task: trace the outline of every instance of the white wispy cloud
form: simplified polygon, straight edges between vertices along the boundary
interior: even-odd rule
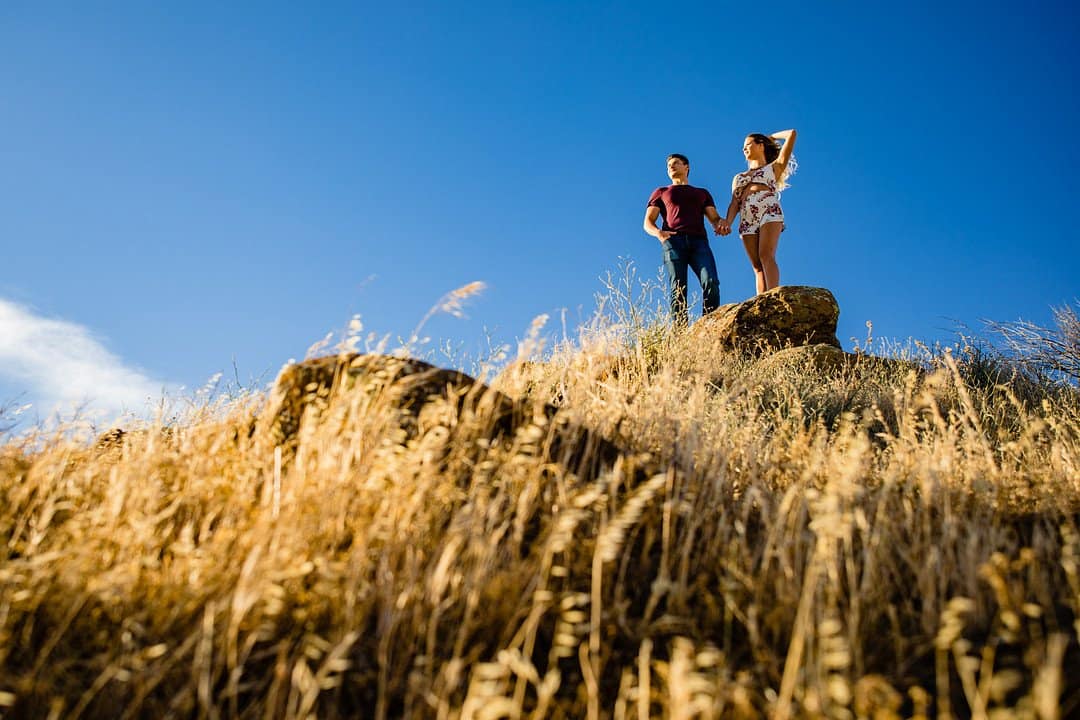
[[[19,389],[34,406],[39,416],[45,416],[57,411],[64,412],[80,407],[94,412],[115,415],[125,411],[144,415],[150,404],[161,398],[164,391],[172,389],[168,384],[152,379],[138,369],[127,365],[100,342],[87,327],[60,319],[44,317],[22,305],[0,298],[0,374],[6,384]]]

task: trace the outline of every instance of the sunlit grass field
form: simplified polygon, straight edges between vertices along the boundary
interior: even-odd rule
[[[977,346],[907,353],[890,363],[868,356],[831,370],[818,369],[803,355],[772,363],[716,351],[615,296],[578,338],[539,352],[534,336],[519,359],[484,380],[516,403],[518,422],[497,438],[483,387],[435,398],[405,419],[392,375],[376,388],[309,389],[312,405],[286,447],[262,393],[208,402],[181,418],[101,441],[72,427],[7,434],[0,450],[0,716],[35,718],[717,718],[1076,717],[1080,712],[1080,402],[1075,385],[1026,372]],[[570,427],[609,440],[560,454],[553,438]]]

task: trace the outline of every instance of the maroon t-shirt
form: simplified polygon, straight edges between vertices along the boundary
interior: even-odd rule
[[[655,189],[649,199],[648,206],[659,208],[663,222],[661,230],[694,236],[707,237],[704,220],[704,211],[706,207],[715,207],[715,203],[708,190],[687,185],[671,185]]]

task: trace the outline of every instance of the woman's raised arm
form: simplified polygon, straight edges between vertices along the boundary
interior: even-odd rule
[[[793,128],[788,130],[780,131],[772,134],[771,137],[775,139],[784,141],[780,148],[780,152],[774,163],[779,166],[777,176],[779,177],[787,166],[791,156],[796,139],[796,132]]]

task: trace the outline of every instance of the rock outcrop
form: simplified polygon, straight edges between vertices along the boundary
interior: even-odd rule
[[[351,353],[315,358],[288,365],[280,372],[260,420],[261,430],[273,444],[291,450],[296,446],[298,432],[306,416],[314,421],[326,408],[332,392],[352,393],[364,399],[365,410],[392,414],[408,440],[418,432],[418,418],[425,405],[436,399],[452,402],[460,410],[467,404],[473,412],[486,410],[495,424],[505,423],[514,410],[510,399],[498,392],[489,392],[472,378],[458,371],[442,369],[416,359]]]
[[[636,472],[660,473],[647,456],[635,455],[595,431],[571,422],[557,407],[526,391],[516,399],[459,371],[440,368],[413,358],[349,353],[306,360],[283,368],[265,406],[251,429],[263,458],[279,450],[282,464],[291,463],[302,440],[302,430],[327,422],[343,424],[351,417],[376,418],[392,427],[395,440],[406,445],[434,428],[465,443],[493,444],[519,441],[523,432],[533,437],[531,447],[571,472],[589,474],[611,468],[619,459],[631,460]],[[759,355],[762,372],[767,364],[807,363],[819,371],[831,372],[850,367],[864,357],[844,353],[835,335],[839,309],[833,296],[827,289],[785,285],[740,303],[725,305],[692,325],[684,339],[722,352],[734,350]],[[96,444],[103,450],[119,448],[131,440],[130,434],[119,428],[103,435]],[[527,385],[527,377],[503,382],[504,387]],[[604,376],[614,372],[615,362],[610,359]],[[334,416],[326,414],[333,404]]]
[[[591,478],[623,459],[626,469],[636,474],[658,472],[647,455],[633,454],[594,431],[571,422],[551,404],[529,400],[515,400],[461,372],[439,368],[419,360],[379,355],[344,354],[313,359],[286,366],[280,374],[256,430],[265,449],[280,447],[283,463],[288,463],[296,453],[303,425],[332,421],[342,423],[341,417],[332,420],[327,414],[333,408],[339,413],[356,412],[370,417],[374,415],[394,427],[398,442],[407,444],[437,428],[445,447],[470,445],[477,454],[499,443],[516,443],[573,473]]]
[[[762,357],[754,363],[754,374],[761,376],[769,376],[775,374],[779,369],[789,365],[793,365],[812,369],[822,373],[829,373],[839,371],[853,364],[858,356],[844,351],[830,344],[818,343],[814,344],[786,348]]]
[[[696,340],[722,350],[736,350],[760,354],[766,354],[786,347],[823,344],[831,346],[840,350],[841,346],[836,336],[839,307],[832,293],[826,289],[803,286],[781,286],[743,302],[724,305],[695,323],[689,331]]]
[[[800,367],[812,372],[817,376],[846,372],[860,374],[891,374],[901,378],[910,372],[920,376],[926,372],[918,363],[912,361],[874,356],[862,353],[849,353],[831,345],[821,343],[812,345],[789,347],[761,357],[753,365],[753,373],[760,377],[779,375],[787,367]]]

